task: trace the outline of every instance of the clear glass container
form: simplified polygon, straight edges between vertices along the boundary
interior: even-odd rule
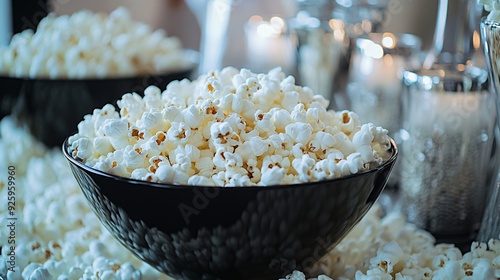
[[[345,91],[351,58],[351,54],[355,47],[355,39],[369,33],[381,31],[387,0],[336,0],[297,0],[298,11],[295,17],[291,18],[288,22],[289,29],[297,50],[296,69],[296,76],[299,83],[309,87],[316,93],[321,94],[330,101],[330,109],[344,109],[348,108]]]
[[[436,64],[433,70],[405,71],[403,79],[405,86],[403,97],[403,123],[400,136],[403,141],[400,147],[401,152],[399,160],[400,170],[399,192],[402,208],[409,221],[432,233],[439,242],[454,243],[465,243],[474,239],[480,226],[489,190],[488,175],[495,138],[496,117],[495,94],[488,88],[488,71],[475,67],[458,64],[438,69]]]
[[[353,52],[349,74],[349,82],[347,86],[347,95],[349,99],[349,109],[357,113],[362,123],[372,122],[389,130],[389,135],[395,140],[401,125],[400,121],[401,117],[400,98],[403,88],[402,77],[405,69],[417,69],[420,65],[419,59],[421,43],[420,37],[410,34],[372,33],[356,40],[356,47]]]

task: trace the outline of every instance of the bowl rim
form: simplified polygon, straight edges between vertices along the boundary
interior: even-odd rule
[[[0,79],[9,80],[26,81],[55,82],[53,83],[62,82],[108,82],[117,82],[134,79],[141,79],[145,77],[153,77],[173,75],[184,73],[186,72],[197,71],[200,62],[201,52],[191,49],[184,48],[180,50],[187,59],[188,63],[179,68],[166,69],[166,70],[157,72],[147,71],[141,74],[117,76],[103,77],[94,77],[96,76],[85,78],[77,78],[61,77],[53,79],[46,77],[27,77],[11,76],[4,73],[0,72]]]
[[[62,143],[62,152],[70,164],[89,173],[108,178],[113,180],[130,184],[142,185],[144,187],[162,188],[171,189],[183,189],[190,190],[208,188],[214,188],[219,190],[224,189],[237,189],[246,190],[253,189],[258,190],[262,188],[275,189],[280,189],[285,188],[289,189],[294,188],[308,187],[312,185],[316,185],[328,183],[333,184],[340,181],[346,180],[363,175],[371,173],[375,173],[382,169],[386,168],[389,165],[393,164],[399,154],[399,150],[394,140],[390,137],[391,148],[388,150],[393,152],[389,159],[377,166],[361,172],[344,176],[337,178],[313,181],[304,183],[290,184],[283,184],[264,186],[231,186],[233,187],[221,186],[195,185],[172,184],[153,182],[119,176],[102,171],[89,166],[71,156],[68,150],[69,146],[68,143],[69,137]]]

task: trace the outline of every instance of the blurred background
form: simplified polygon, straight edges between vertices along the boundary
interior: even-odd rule
[[[58,14],[70,14],[83,9],[108,13],[120,6],[127,7],[135,20],[143,22],[155,28],[161,28],[166,30],[168,34],[180,38],[185,47],[199,51],[201,30],[197,20],[197,13],[201,13],[206,5],[207,0],[150,0],[146,1],[120,0],[110,0],[106,1],[92,0],[81,1],[73,0],[42,0],[34,1],[24,0],[20,1],[0,0],[0,13],[4,13],[3,19],[8,19],[7,13],[10,5],[14,11],[13,25],[15,33],[26,28],[31,28],[48,12],[52,11]],[[382,30],[397,33],[412,33],[422,38],[422,49],[426,49],[431,46],[437,12],[438,1],[432,0],[390,0],[385,14],[386,18]],[[257,0],[237,0],[232,3],[233,9],[230,20],[229,39],[236,39],[231,44],[243,43],[243,31],[236,27],[254,15],[259,15],[268,18],[275,15],[286,19],[294,15],[297,9],[295,0],[279,0],[275,1]],[[8,30],[5,24],[0,26],[0,44],[8,44]],[[235,57],[236,62],[242,62]]]

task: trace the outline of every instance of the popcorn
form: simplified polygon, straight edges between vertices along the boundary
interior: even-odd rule
[[[315,164],[315,160],[307,155],[302,155],[302,157],[300,158],[295,158],[292,163],[293,166],[299,176],[299,181],[302,182],[307,182],[311,179],[313,174],[312,172],[312,168],[313,168]]]
[[[41,20],[35,32],[29,29],[14,35],[9,46],[0,48],[0,73],[11,76],[25,78],[48,78],[53,79],[70,78],[74,79],[93,78],[141,76],[151,73],[163,73],[187,68],[191,64],[183,53],[181,42],[178,38],[166,36],[165,31],[161,30],[152,31],[150,27],[142,23],[134,21],[126,9],[121,7],[107,15],[86,10],[77,12],[69,16],[65,15],[57,16],[52,12]]]
[[[379,206],[375,205],[368,213],[341,242],[340,244],[311,268],[306,271],[313,275],[324,274],[336,279],[490,279],[496,279],[494,261],[498,254],[494,252],[494,244],[499,241],[495,239],[489,240],[493,247],[482,247],[481,243],[475,241],[471,247],[471,251],[463,255],[459,249],[450,244],[435,244],[435,239],[427,232],[417,228],[412,224],[406,223],[402,214],[398,212],[392,212],[381,219]]]
[[[12,271],[7,269],[7,249],[3,246],[0,257],[0,278],[17,280],[26,279],[145,279],[158,280],[171,279],[135,257],[113,238],[92,212],[78,186],[62,153],[57,150],[48,150],[42,146],[24,130],[14,127],[12,118],[6,117],[0,121],[0,152],[5,160],[0,162],[0,169],[7,169],[8,165],[16,166],[17,202],[16,265]],[[451,244],[435,244],[435,239],[428,233],[406,222],[401,213],[392,212],[382,217],[380,206],[376,204],[340,243],[323,258],[311,267],[305,267],[303,271],[294,271],[282,279],[307,280],[305,272],[319,280],[344,279],[500,279],[500,240],[492,239],[486,243],[475,242],[471,245],[470,252],[463,254]],[[220,170],[214,177],[195,175],[189,178],[187,184],[198,185],[223,185],[235,180],[237,185],[244,185],[244,176],[227,174]],[[155,166],[171,166],[166,154],[149,158],[148,164]],[[249,159],[242,167],[255,176],[259,175],[258,158]],[[0,176],[0,197],[6,197],[6,177]],[[199,157],[210,160],[211,150],[200,150]],[[155,175],[144,169],[135,169],[132,174],[140,173],[145,176]],[[0,223],[7,214],[5,208],[0,208]],[[0,231],[0,235],[5,237],[7,228],[3,227]],[[223,240],[212,239],[216,244],[222,244]],[[58,219],[46,218],[58,214]]]
[[[289,184],[336,178],[360,172],[382,163],[389,158],[390,140],[385,129],[369,124],[361,125],[355,112],[345,111],[337,112],[325,109],[328,103],[323,97],[315,95],[309,88],[297,86],[293,77],[285,75],[278,67],[265,74],[256,74],[246,69],[227,67],[219,71],[213,71],[191,82],[187,80],[171,82],[163,92],[153,86],[148,87],[143,98],[134,93],[127,93],[118,101],[119,115],[107,105],[100,110],[94,110],[92,115],[85,116],[79,127],[78,133],[69,139],[73,154],[89,166],[126,177],[141,178],[155,182],[174,183],[203,182],[220,186]],[[169,158],[169,166],[152,166],[144,159],[165,156]],[[200,176],[190,180],[188,178],[196,175]],[[87,150],[95,146],[92,152]]]

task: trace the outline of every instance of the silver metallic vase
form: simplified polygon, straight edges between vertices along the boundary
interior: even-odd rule
[[[481,37],[484,48],[484,52],[486,57],[486,61],[489,72],[489,77],[491,81],[492,89],[496,95],[496,99],[497,113],[500,108],[500,35],[500,21],[490,20],[485,16],[481,21]],[[500,172],[498,176],[494,176],[496,173],[492,173],[494,181],[491,183],[488,198],[487,205],[477,239],[480,241],[486,242],[492,238],[500,239]],[[492,158],[492,162],[490,166],[492,172],[496,172],[500,163],[500,159],[498,155]],[[497,135],[496,139],[500,141],[499,132],[498,120],[496,130]],[[496,143],[495,148],[499,151],[500,147],[500,143]]]

